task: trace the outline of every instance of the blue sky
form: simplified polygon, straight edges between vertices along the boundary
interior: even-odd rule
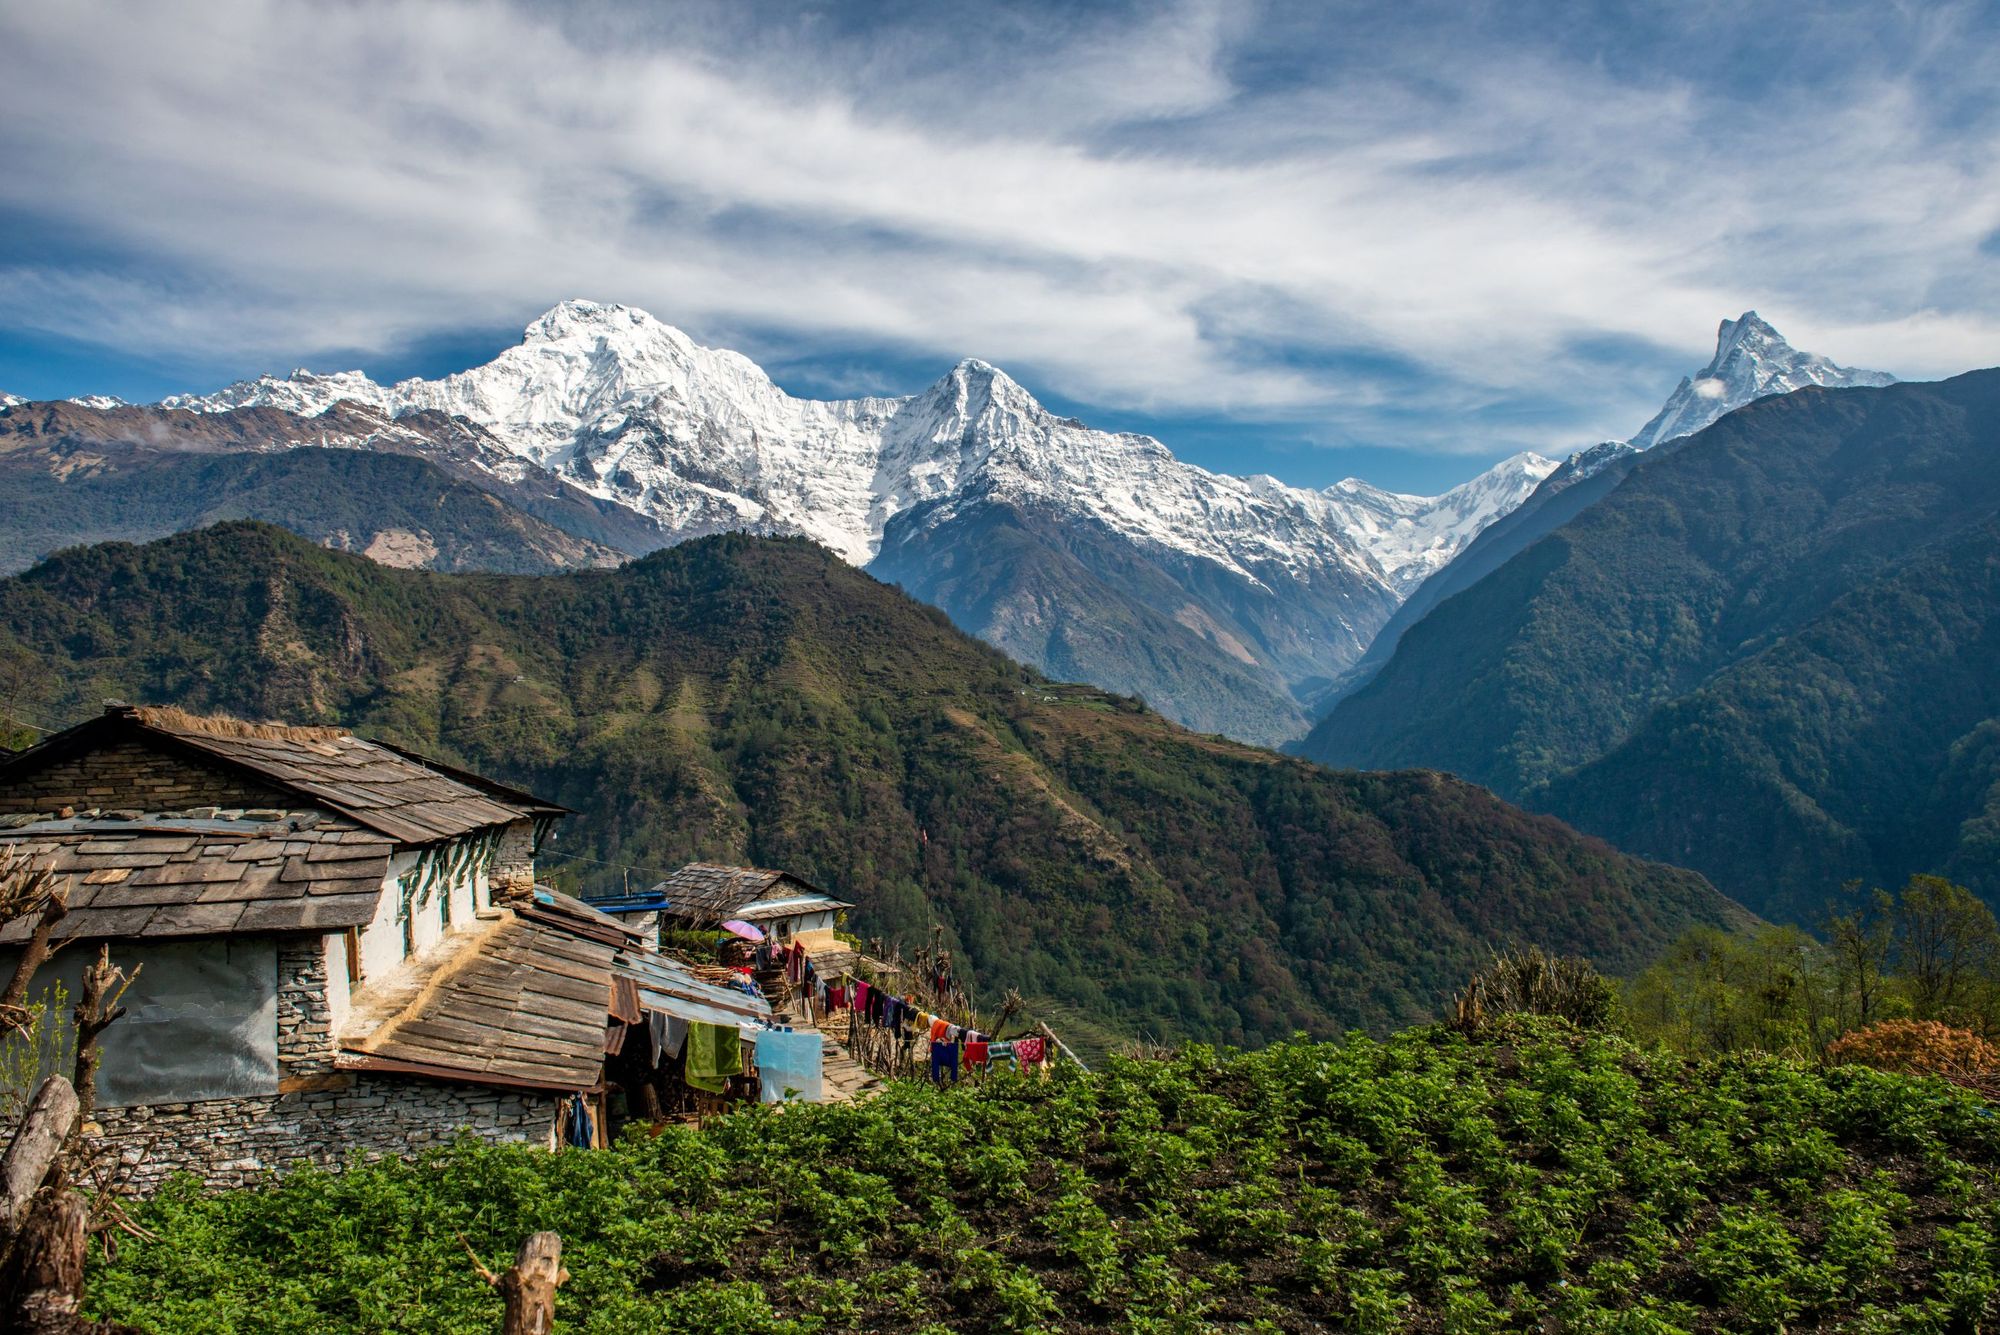
[[[802,395],[916,391],[964,355],[1000,364],[1052,406],[1097,425],[1149,431],[1200,465],[1320,485],[1351,473],[1406,490],[1437,490],[1520,448],[1553,453],[1633,431],[1710,351],[1717,321],[1755,307],[1795,342],[1843,362],[1923,378],[2000,362],[2000,24],[1991,5],[1212,4],[432,5],[0,1],[0,163],[0,389],[42,397],[101,391],[141,400],[298,365],[394,377],[456,370],[498,352],[538,312],[569,295],[639,305],[708,343],[741,349]]]

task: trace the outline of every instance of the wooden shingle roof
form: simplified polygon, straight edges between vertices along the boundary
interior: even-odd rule
[[[550,1090],[590,1089],[601,1081],[614,948],[543,923],[511,916],[488,932],[467,940],[457,955],[400,1012],[363,1037],[347,1039],[338,1065]]]
[[[202,718],[171,709],[111,706],[99,718],[57,734],[28,751],[0,759],[0,785],[60,757],[116,741],[131,740],[192,756],[254,777],[271,786],[337,812],[403,844],[422,844],[530,818],[567,814],[567,809],[483,778],[335,728],[295,728]]]
[[[374,918],[395,845],[380,833],[314,811],[275,813],[276,819],[210,820],[163,818],[127,822],[93,818],[31,821],[0,830],[0,849],[19,853],[31,867],[49,867],[68,888],[69,913],[55,929],[56,939],[199,936],[238,932],[322,931],[364,925]],[[0,945],[25,940],[34,928],[31,916],[0,926]]]
[[[728,920],[761,901],[814,897],[833,907],[851,907],[847,902],[835,900],[808,882],[786,871],[703,863],[693,863],[685,866],[654,888],[667,897],[666,912],[677,917],[711,923]]]

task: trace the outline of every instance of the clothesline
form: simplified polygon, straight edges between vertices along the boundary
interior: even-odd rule
[[[829,990],[829,1004],[837,1009],[844,1005],[851,1012],[851,1032],[858,1032],[863,1023],[913,1044],[920,1037],[927,1039],[930,1077],[936,1083],[960,1078],[961,1070],[1006,1065],[1024,1068],[1040,1065],[1050,1058],[1045,1038],[1037,1036],[1002,1042],[991,1035],[923,1009],[912,997],[903,997],[865,981],[854,981],[851,990],[845,980]]]

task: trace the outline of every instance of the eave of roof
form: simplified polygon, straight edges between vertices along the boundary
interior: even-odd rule
[[[759,900],[740,908],[734,916],[747,921],[760,921],[768,918],[794,916],[799,914],[854,907],[851,903],[837,900],[825,895],[812,895],[779,900]]]
[[[368,924],[378,910],[394,847],[391,839],[314,811],[275,821],[177,822],[163,818],[122,821],[71,818],[0,829],[0,848],[17,851],[36,867],[47,867],[66,883],[68,911],[53,933],[56,940],[185,937],[334,930]],[[35,926],[28,917],[0,925],[0,945],[27,939]]]

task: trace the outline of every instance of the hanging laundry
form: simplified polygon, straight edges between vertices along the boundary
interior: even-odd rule
[[[1029,1037],[1015,1040],[1013,1046],[1015,1055],[1023,1065],[1033,1065],[1041,1063],[1046,1057],[1046,1040],[1041,1037]]]
[[[594,1122],[584,1095],[574,1092],[565,1103],[561,1120],[561,1135],[564,1143],[577,1148],[590,1148],[594,1142]]]
[[[678,1016],[667,1016],[662,1051],[668,1057],[679,1058],[683,1052],[690,1025],[688,1021]]]
[[[686,1047],[685,1080],[691,1087],[715,1094],[727,1093],[727,1078],[741,1074],[743,1062],[740,1037],[735,1026],[725,1027],[694,1021],[689,1027]]]
[[[929,1026],[929,1040],[934,1044],[946,1041],[949,1025],[940,1017],[932,1017]]]
[[[776,1103],[788,1101],[819,1102],[823,1100],[822,1079],[823,1038],[815,1030],[765,1029],[757,1033],[755,1049],[762,1103]]]
[[[989,1059],[989,1044],[983,1041],[967,1040],[963,1050],[963,1060],[967,1067],[985,1066]]]
[[[959,1062],[960,1052],[959,1045],[955,1043],[934,1044],[930,1047],[930,1072],[933,1083],[942,1083],[944,1079],[944,1072],[949,1071],[950,1079],[956,1081],[959,1077]]]

